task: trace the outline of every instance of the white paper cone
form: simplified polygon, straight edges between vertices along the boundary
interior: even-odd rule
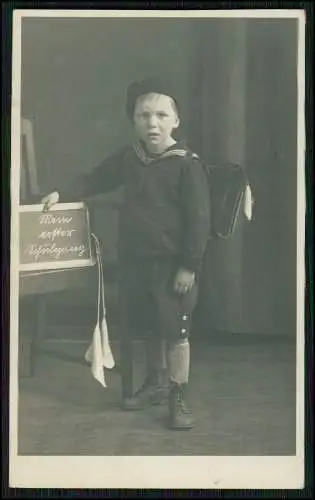
[[[245,191],[244,206],[244,212],[246,217],[250,222],[252,219],[252,208],[253,202],[251,190],[250,186],[247,183]]]
[[[93,376],[103,387],[107,387],[105,380],[104,374],[103,361],[103,357],[101,341],[101,334],[99,326],[97,324],[94,331],[92,343],[86,354],[86,360],[88,356],[91,360],[91,371]]]
[[[112,353],[111,348],[109,342],[108,331],[106,319],[104,316],[101,323],[101,334],[102,342],[103,360],[103,364],[105,368],[111,369],[115,366],[115,362]]]

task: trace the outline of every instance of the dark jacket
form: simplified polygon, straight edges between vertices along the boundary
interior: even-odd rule
[[[210,213],[208,184],[201,161],[187,149],[183,143],[177,143],[161,155],[153,157],[149,156],[139,142],[132,145],[124,147],[108,158],[90,173],[85,175],[66,192],[60,192],[60,202],[80,200],[124,186],[124,201],[120,212],[119,253],[123,256],[129,255],[140,256],[177,256],[178,265],[192,271],[199,271],[209,234]]]

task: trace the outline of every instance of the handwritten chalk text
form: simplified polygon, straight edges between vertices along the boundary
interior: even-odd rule
[[[42,256],[49,256],[57,260],[64,255],[70,255],[75,258],[76,256],[81,257],[86,253],[86,248],[84,244],[61,247],[57,247],[55,243],[49,246],[48,244],[42,245],[30,245],[25,252],[29,255],[33,256],[36,261]]]
[[[47,231],[47,230],[41,232],[38,236],[39,239],[47,240],[46,239],[53,241],[56,239],[54,238],[72,237],[72,233],[76,231],[76,229],[69,229],[55,228],[51,231]]]
[[[51,214],[42,214],[39,216],[39,220],[40,224],[68,224],[72,221],[72,217],[68,216],[55,216]]]

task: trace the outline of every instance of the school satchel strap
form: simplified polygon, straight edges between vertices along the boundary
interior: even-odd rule
[[[224,165],[205,165],[205,167],[208,178],[210,193],[211,225],[210,234],[210,238],[230,238],[233,234],[239,214],[247,183],[247,179],[244,168],[236,164],[226,164]]]

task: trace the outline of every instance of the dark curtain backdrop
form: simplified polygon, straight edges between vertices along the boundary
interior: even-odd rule
[[[22,115],[33,122],[39,181],[42,192],[47,192],[71,181],[76,174],[87,171],[131,137],[131,130],[124,111],[125,90],[130,81],[152,74],[165,73],[177,80],[179,98],[182,103],[182,133],[194,149],[210,162],[236,161],[246,166],[252,185],[256,202],[253,222],[249,224],[241,218],[233,239],[228,242],[219,241],[211,243],[207,251],[197,315],[206,331],[217,330],[236,332],[295,334],[296,167],[297,157],[296,141],[297,137],[296,121],[297,91],[296,81],[297,25],[294,20],[81,19],[25,19],[22,23]],[[117,211],[110,203],[121,199],[121,192],[99,198],[95,211],[95,226],[103,247],[106,269],[116,263]],[[106,284],[108,300],[115,300],[116,286],[115,282]],[[82,300],[88,303],[92,294],[87,290]]]
[[[213,325],[214,329],[241,332],[274,333],[294,334],[295,328],[296,284],[295,280],[296,258],[297,115],[297,25],[295,20],[225,20],[215,23],[210,30],[205,21],[200,22],[199,36],[201,40],[202,62],[200,85],[202,98],[201,115],[201,150],[204,157],[213,162],[238,162],[246,167],[256,201],[253,221],[250,225],[241,219],[233,239],[229,242],[218,241],[210,244],[207,253],[207,270],[202,297],[201,312],[205,317],[205,323]]]

